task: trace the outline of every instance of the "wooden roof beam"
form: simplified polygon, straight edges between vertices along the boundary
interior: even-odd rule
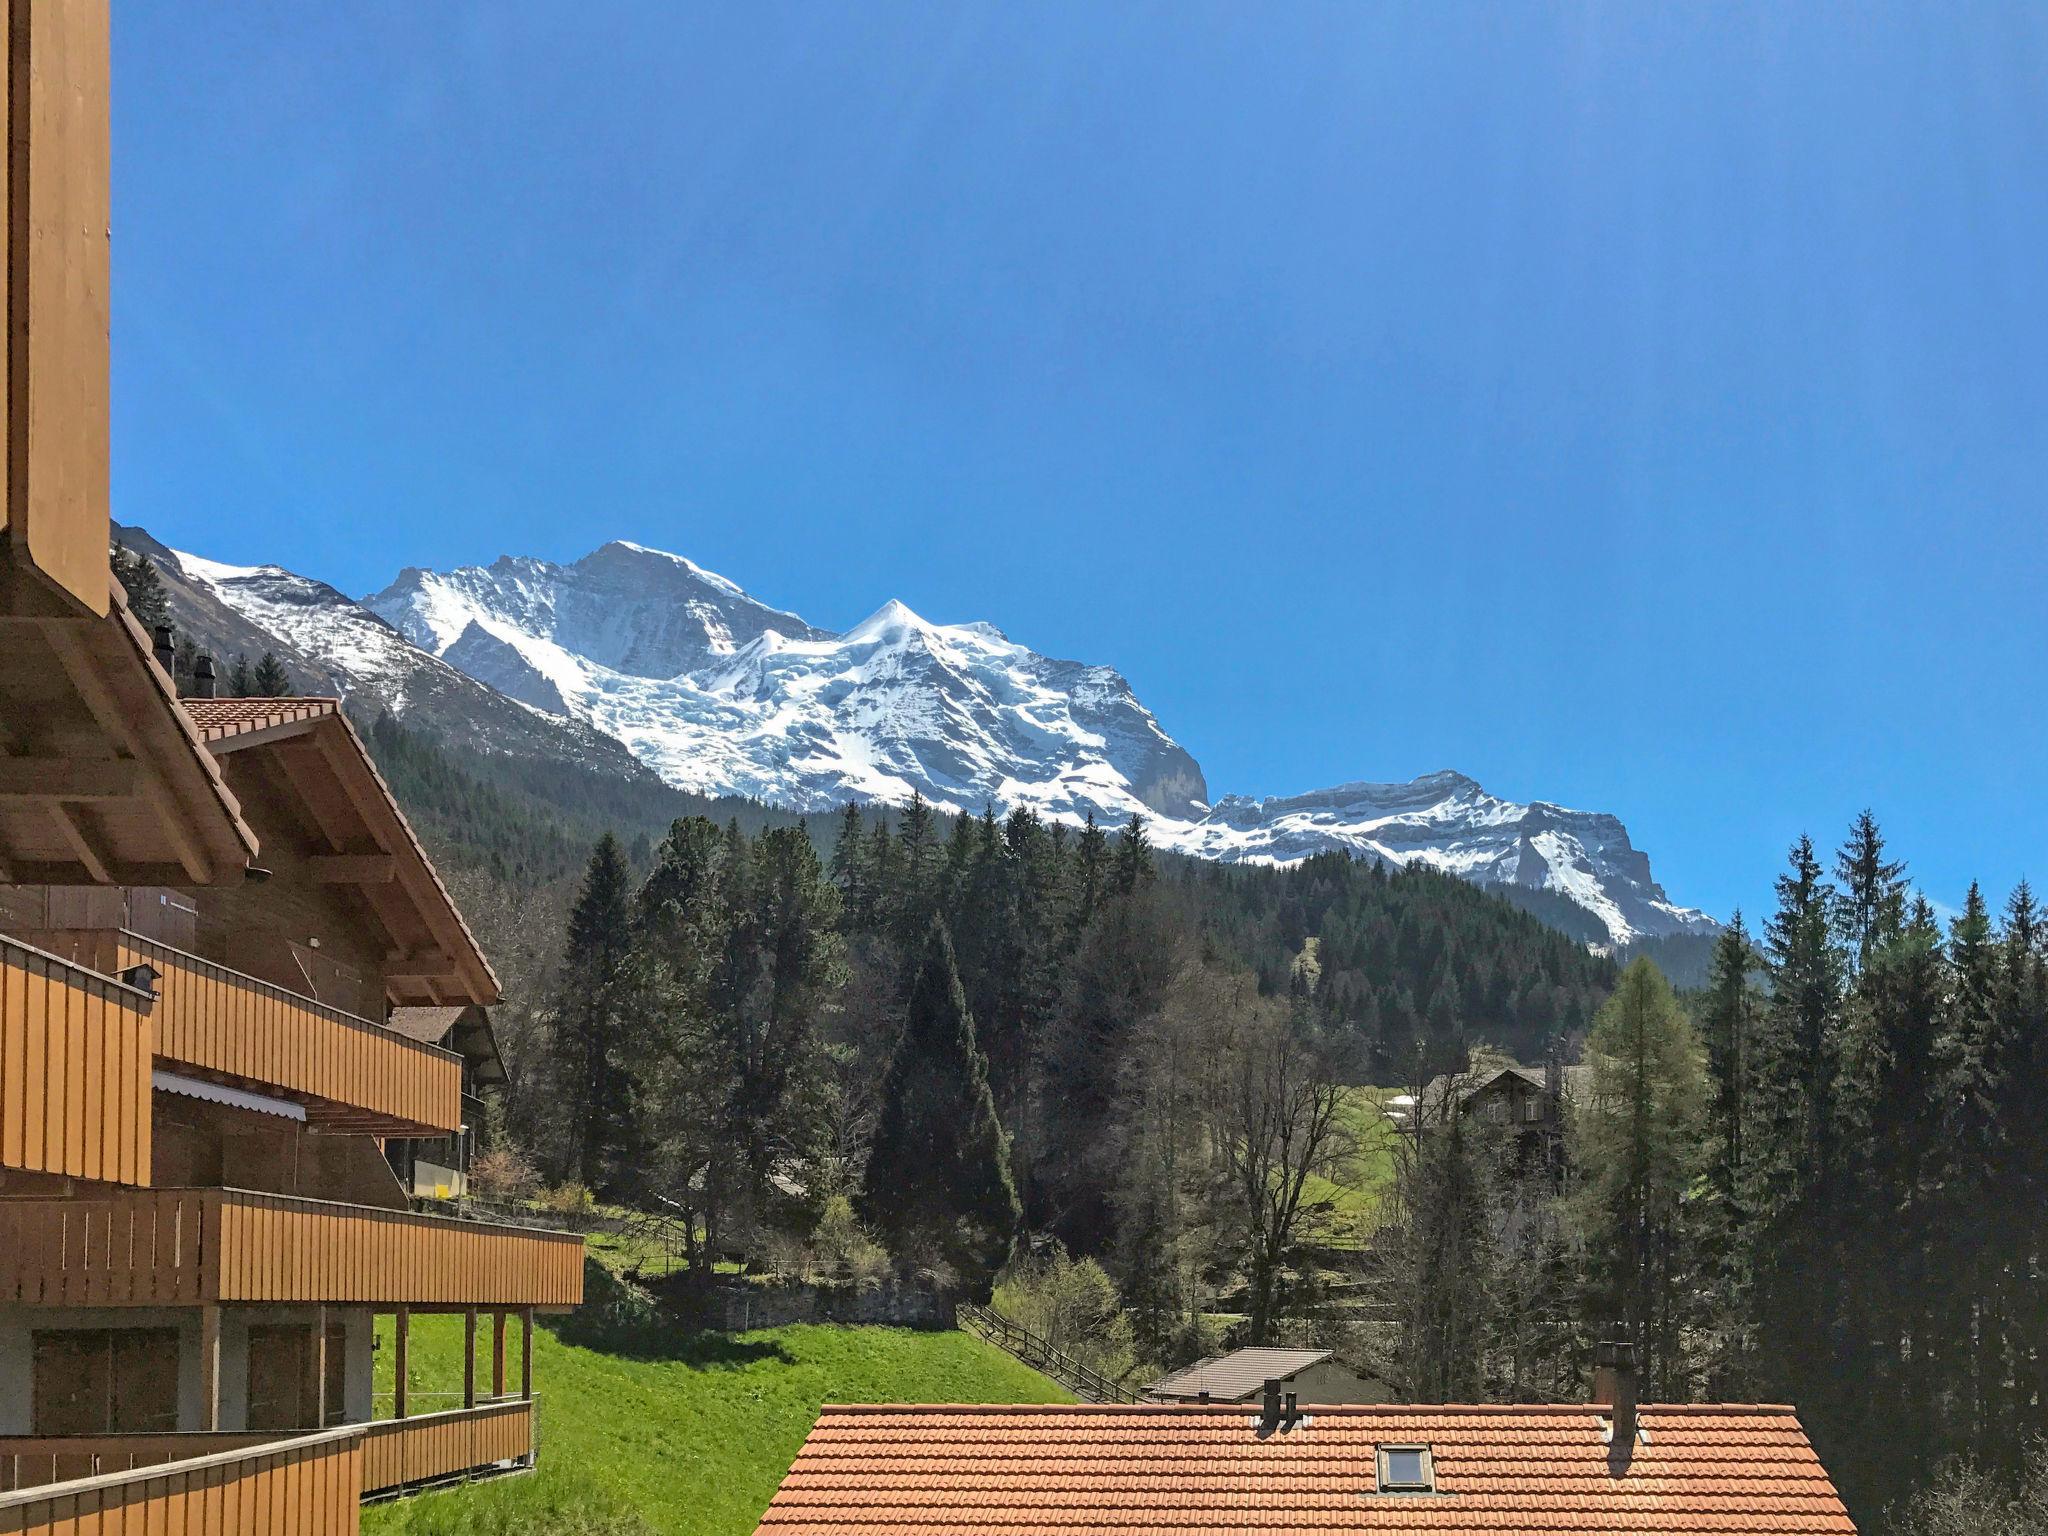
[[[101,759],[97,760],[40,756],[0,756],[0,799],[51,799],[73,801],[116,801],[137,798],[142,792],[145,781],[141,763],[131,758]]]
[[[117,884],[112,873],[112,862],[99,845],[96,837],[78,812],[62,801],[51,802],[51,814],[64,840],[72,850],[76,859],[94,882],[101,884]]]

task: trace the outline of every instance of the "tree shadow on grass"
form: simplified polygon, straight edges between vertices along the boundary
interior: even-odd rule
[[[586,1260],[584,1302],[576,1310],[537,1320],[560,1342],[629,1359],[677,1363],[704,1370],[737,1369],[756,1362],[797,1363],[779,1340],[741,1337],[690,1328],[644,1289],[616,1275],[594,1260]]]

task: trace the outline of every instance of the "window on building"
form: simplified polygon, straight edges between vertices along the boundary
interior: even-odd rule
[[[91,1435],[177,1431],[178,1427],[179,1336],[176,1329],[130,1329],[36,1330],[32,1338],[32,1419],[34,1435]]]
[[[1435,1491],[1433,1459],[1428,1446],[1384,1445],[1378,1448],[1378,1491],[1382,1493],[1430,1493]]]

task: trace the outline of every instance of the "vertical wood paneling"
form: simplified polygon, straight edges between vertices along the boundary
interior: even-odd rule
[[[179,1190],[89,1199],[0,1200],[0,1301],[34,1305],[140,1305],[290,1301],[379,1304],[570,1307],[582,1302],[582,1242],[573,1236],[239,1191]]]
[[[132,1469],[108,1470],[79,1481],[0,1495],[0,1532],[29,1536],[247,1536],[356,1536],[365,1467],[362,1428],[256,1444],[177,1461],[152,1458]],[[163,1440],[197,1440],[205,1437],[165,1436]]]
[[[120,933],[108,968],[117,970],[146,961],[161,973],[155,1017],[155,1052],[164,1062],[222,1074],[344,1108],[384,1117],[425,1132],[450,1133],[461,1126],[461,1061],[453,1053],[408,1039],[381,1025],[138,935]],[[74,954],[87,934],[48,934],[53,943]]]
[[[151,1024],[140,997],[104,978],[10,939],[0,938],[0,1165],[117,1183],[147,1183]]]
[[[532,1453],[532,1402],[512,1402],[400,1420],[383,1421],[367,1427],[363,1449],[363,1492],[369,1494],[458,1475],[504,1462],[525,1460]]]

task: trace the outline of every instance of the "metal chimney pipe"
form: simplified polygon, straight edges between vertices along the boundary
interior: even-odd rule
[[[1262,1384],[1262,1421],[1269,1426],[1276,1426],[1280,1421],[1282,1407],[1279,1380],[1269,1379]]]
[[[196,659],[193,666],[193,696],[203,699],[212,699],[216,696],[217,680],[214,660],[210,655],[201,653]]]
[[[158,665],[169,675],[175,677],[176,650],[174,630],[169,624],[155,626],[153,634],[153,656]]]

